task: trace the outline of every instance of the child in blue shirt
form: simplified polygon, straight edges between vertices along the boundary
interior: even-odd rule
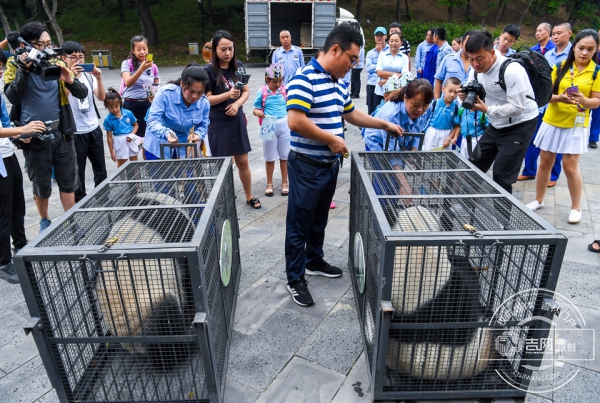
[[[485,131],[488,124],[488,120],[486,114],[479,111],[470,110],[464,108],[460,108],[458,114],[455,118],[455,123],[460,125],[460,132],[454,132],[452,138],[444,142],[444,147],[447,147],[451,143],[456,145],[459,133],[462,137],[462,141],[460,149],[460,154],[467,159],[469,159],[468,142],[466,137],[471,137],[471,152],[474,150],[480,137]]]
[[[287,180],[287,160],[290,149],[290,131],[287,122],[287,112],[286,108],[287,98],[286,88],[283,84],[284,76],[284,66],[278,62],[267,67],[265,74],[265,85],[257,92],[253,106],[253,114],[258,117],[261,125],[261,137],[263,141],[263,153],[265,160],[267,180],[265,195],[269,197],[273,196],[273,176],[275,160],[279,159],[282,178],[282,186],[281,195],[286,197],[289,193],[289,188]]]
[[[126,109],[122,108],[122,99],[119,93],[111,86],[105,96],[104,104],[109,112],[102,125],[107,132],[107,141],[112,160],[117,162],[117,168],[124,164],[127,160],[136,161],[138,153],[128,146],[131,139],[127,135],[136,133],[138,129],[138,124],[136,119],[132,112]]]
[[[447,79],[442,88],[444,96],[432,102],[430,107],[432,114],[425,132],[424,141],[422,149],[423,151],[442,148],[445,141],[452,137],[453,132],[458,130],[458,126],[455,122],[455,118],[458,113],[459,106],[456,99],[460,90],[461,81],[455,77],[451,77]]]

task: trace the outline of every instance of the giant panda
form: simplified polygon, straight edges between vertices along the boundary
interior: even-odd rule
[[[480,289],[478,275],[466,257],[453,255],[444,246],[412,246],[408,248],[400,246],[396,248],[391,302],[395,310],[391,323],[482,322],[486,320],[485,310],[480,300]],[[396,330],[391,332],[387,357],[387,367],[397,373],[412,377],[433,380],[456,380],[474,376],[485,370],[494,354],[493,341],[496,335],[490,328],[481,328]],[[434,213],[421,205],[409,207],[397,213],[393,229],[407,232],[440,231],[442,225]]]
[[[113,336],[159,336],[182,335],[189,333],[193,317],[193,299],[188,271],[183,269],[177,258],[159,259],[130,259],[102,260],[100,264],[102,272],[98,274],[96,281],[96,292],[101,313]],[[116,217],[108,238],[117,238],[119,244],[156,244],[182,237],[192,236],[196,228],[185,211],[177,209],[149,209],[129,211],[127,215]],[[169,370],[188,358],[191,346],[184,343],[123,343],[122,346],[129,352],[147,359],[156,370]],[[136,195],[135,205],[170,205],[180,203],[175,199],[162,193],[149,192]]]

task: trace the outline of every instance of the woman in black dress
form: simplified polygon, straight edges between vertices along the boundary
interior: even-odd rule
[[[233,37],[228,31],[220,30],[215,33],[212,42],[212,58],[211,63],[205,66],[209,77],[206,93],[211,106],[209,117],[208,139],[212,157],[233,156],[235,160],[248,204],[256,209],[261,207],[259,200],[252,195],[251,173],[248,163],[248,153],[251,149],[246,124],[246,119],[242,107],[250,95],[247,83],[240,91],[234,87],[239,78],[234,74],[244,69],[242,63],[235,59],[235,46]]]

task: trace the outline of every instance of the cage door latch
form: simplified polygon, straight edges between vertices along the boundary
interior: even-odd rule
[[[381,308],[384,313],[393,313],[395,310],[391,302],[389,301],[381,301]]]
[[[40,317],[32,317],[26,324],[23,329],[24,329],[26,335],[30,335],[28,334],[35,330],[33,329],[38,329],[38,330],[42,328],[42,321]]]
[[[107,250],[118,241],[118,239],[117,237],[114,237],[107,239],[105,243],[97,250],[100,252],[104,252]]]
[[[468,231],[474,236],[479,238],[484,236],[479,232],[477,230],[473,225],[467,224],[463,224],[463,228],[467,231]]]

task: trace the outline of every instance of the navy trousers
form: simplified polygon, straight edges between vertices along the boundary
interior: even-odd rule
[[[540,149],[533,144],[538,132],[542,122],[543,114],[542,112],[538,117],[538,121],[536,129],[529,146],[525,155],[525,164],[521,175],[528,176],[536,176],[537,172],[537,163],[540,153]],[[560,175],[562,169],[561,164],[562,158],[562,154],[556,154],[555,162],[551,172],[550,181],[557,181]]]
[[[339,168],[339,162],[330,168],[313,166],[297,159],[293,152],[289,152],[288,161],[288,178],[290,190],[288,198],[288,207],[286,221],[286,239],[285,244],[286,270],[288,285],[304,275],[306,264],[310,264],[324,257],[323,248],[326,227],[330,206],[336,187]]]

